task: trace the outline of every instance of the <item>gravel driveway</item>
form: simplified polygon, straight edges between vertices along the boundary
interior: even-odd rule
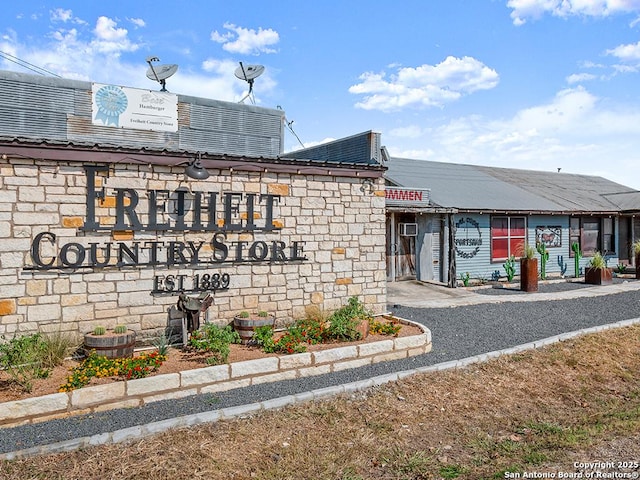
[[[603,296],[530,302],[483,303],[474,305],[443,308],[417,308],[401,306],[391,309],[395,315],[424,324],[431,330],[433,338],[433,352],[420,356],[319,376],[253,386],[221,393],[200,395],[174,400],[156,402],[140,408],[115,410],[5,429],[0,433],[0,453],[4,453],[120,429],[184,415],[256,402],[364,379],[397,371],[407,370],[503,349],[571,331],[640,317],[640,289]]]

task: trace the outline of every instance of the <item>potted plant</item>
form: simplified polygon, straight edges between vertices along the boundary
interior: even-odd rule
[[[632,248],[635,260],[635,277],[636,279],[640,279],[640,240],[636,240],[632,245]]]
[[[585,269],[585,283],[597,285],[607,285],[612,283],[612,270],[607,267],[605,259],[600,252],[596,252],[586,268]]]
[[[133,356],[136,339],[136,332],[132,330],[128,329],[126,325],[117,325],[112,330],[108,330],[103,326],[96,326],[92,332],[84,334],[84,348],[87,355],[89,355],[91,351],[95,351],[97,355],[109,358],[129,358]]]
[[[530,245],[525,245],[523,254],[520,260],[520,276],[521,290],[527,292],[538,292],[538,261],[535,255],[536,249]]]
[[[233,326],[240,336],[241,343],[245,345],[252,342],[256,328],[264,326],[269,326],[273,327],[275,323],[275,316],[265,311],[250,312],[248,311],[243,311],[234,316]]]

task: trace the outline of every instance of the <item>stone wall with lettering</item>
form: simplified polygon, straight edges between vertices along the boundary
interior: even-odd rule
[[[339,176],[338,167],[330,175],[212,170],[209,179],[196,181],[185,178],[184,167],[114,164],[105,169],[89,170],[80,163],[58,163],[3,156],[0,162],[0,335],[57,330],[86,333],[99,324],[108,328],[124,323],[143,337],[158,335],[169,323],[169,308],[175,305],[180,289],[193,296],[212,295],[213,300],[206,316],[213,322],[224,324],[242,310],[264,310],[274,313],[281,324],[303,317],[307,306],[315,305],[331,311],[345,304],[350,296],[357,296],[377,314],[386,308],[384,184],[381,178],[374,180],[375,191],[363,190],[360,178]]]

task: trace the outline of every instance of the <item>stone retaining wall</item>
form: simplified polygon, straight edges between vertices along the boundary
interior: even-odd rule
[[[120,382],[77,389],[70,392],[54,394],[0,404],[0,426],[9,427],[63,417],[120,408],[138,407],[155,401],[175,399],[197,394],[214,393],[253,385],[318,375],[424,354],[432,350],[431,331],[420,324],[402,319],[402,322],[419,327],[424,333],[415,335],[318,351],[232,363]]]
[[[99,324],[108,329],[123,323],[141,338],[159,335],[170,323],[169,310],[177,300],[177,286],[169,295],[151,295],[159,277],[164,283],[169,275],[183,276],[188,283],[197,275],[230,274],[229,290],[217,290],[208,313],[210,322],[225,323],[242,310],[265,310],[275,314],[279,324],[303,317],[307,306],[315,305],[330,311],[345,305],[349,297],[356,296],[376,314],[386,309],[384,179],[373,178],[373,190],[363,189],[362,178],[341,174],[339,165],[326,170],[326,175],[306,174],[292,167],[292,172],[270,172],[268,163],[258,171],[240,171],[242,166],[210,170],[210,178],[196,181],[185,178],[184,167],[115,163],[95,177],[97,190],[104,188],[104,198],[88,198],[87,175],[84,162],[56,162],[2,154],[0,161],[0,335],[58,331],[86,334]],[[271,260],[216,263],[210,260],[189,264],[179,263],[182,254],[189,261],[188,242],[201,243],[200,260],[213,258],[215,247],[212,238],[215,232],[86,230],[88,205],[95,207],[95,218],[101,228],[117,225],[117,189],[132,189],[139,193],[139,219],[145,225],[152,223],[146,208],[151,191],[176,192],[180,189],[207,193],[218,192],[218,201],[227,191],[256,197],[253,211],[239,200],[230,223],[241,224],[266,222],[264,196],[279,196],[273,210],[273,230],[225,231],[225,243],[235,250],[243,241],[245,257],[252,243],[286,245],[285,254],[296,241],[305,260],[283,262]],[[142,250],[146,242],[162,242],[161,255],[168,255],[170,241],[176,245],[174,265],[106,267],[79,267],[46,270],[34,268],[32,248],[35,238],[45,231],[56,236],[43,238],[40,254],[44,263],[60,261],[63,245],[74,244],[90,250],[92,242],[100,249],[107,243],[132,247],[137,243]],[[173,222],[171,197],[160,200],[154,223]],[[214,221],[224,230],[226,215],[219,208]],[[75,263],[73,248],[66,252],[68,262]],[[141,252],[141,261],[150,262],[150,252]],[[202,206],[203,224],[207,213]],[[186,221],[193,222],[192,211]],[[132,203],[125,198],[125,208]]]

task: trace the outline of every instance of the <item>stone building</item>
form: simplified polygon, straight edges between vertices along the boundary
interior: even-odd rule
[[[94,83],[0,72],[0,335],[58,330],[85,333],[100,325],[125,324],[143,336],[156,335],[170,323],[170,313],[180,291],[194,297],[213,296],[207,315],[210,322],[225,323],[242,310],[265,310],[273,313],[282,324],[304,315],[306,306],[315,305],[330,311],[344,305],[350,296],[358,296],[373,312],[383,312],[386,303],[384,170],[378,134],[368,132],[348,138],[349,150],[335,149],[318,159],[302,150],[291,156],[283,155],[284,114],[281,110]]]

